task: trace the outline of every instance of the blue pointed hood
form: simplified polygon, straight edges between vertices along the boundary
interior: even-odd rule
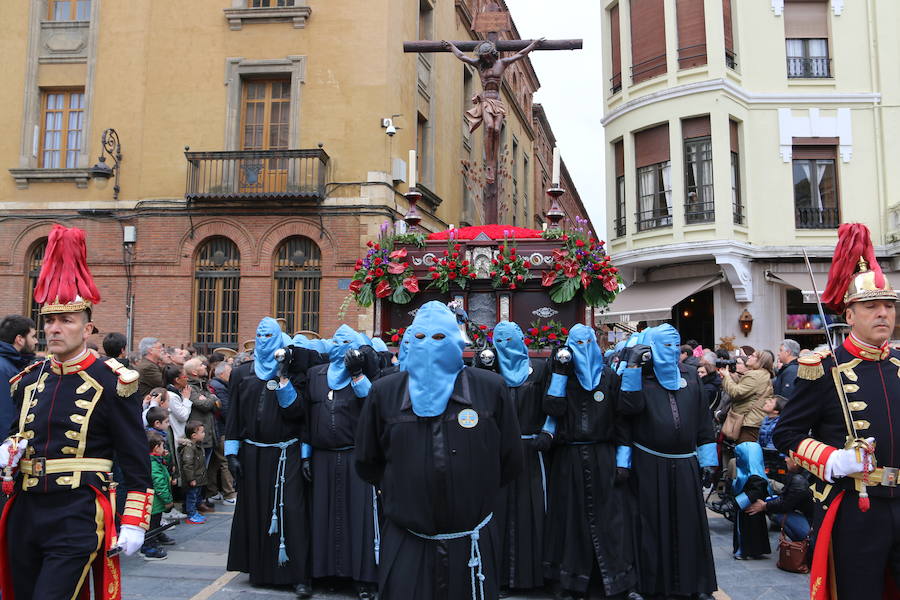
[[[736,476],[733,482],[733,493],[736,495],[742,492],[746,483],[750,476],[755,475],[767,481],[767,476],[765,472],[763,453],[761,446],[756,442],[745,442],[735,446],[736,470]]]
[[[330,362],[327,373],[328,386],[333,390],[339,390],[350,384],[350,375],[344,364],[344,356],[349,348],[359,348],[363,343],[362,337],[354,330],[346,324],[342,324],[331,339],[331,345],[327,352]]]
[[[380,337],[372,338],[372,347],[378,352],[385,352],[389,351],[384,341]]]
[[[651,347],[654,374],[662,387],[670,391],[678,390],[681,386],[681,377],[678,362],[680,351],[680,333],[671,325],[667,323],[644,330],[644,343]]]
[[[524,335],[518,324],[507,321],[501,321],[494,328],[493,340],[498,359],[501,374],[509,387],[520,387],[528,377],[530,364],[527,347],[524,342]]]
[[[602,353],[596,341],[596,334],[592,328],[583,324],[576,324],[570,329],[567,341],[567,345],[572,349],[576,376],[582,388],[588,391],[593,390],[599,385],[603,368],[603,358]]]
[[[408,388],[413,411],[417,415],[423,417],[433,417],[443,413],[451,396],[457,375],[464,368],[463,357],[464,343],[458,328],[455,314],[444,304],[438,301],[429,301],[417,311],[413,324],[407,332],[414,331],[409,340],[409,348],[405,360],[406,371],[409,373]]]
[[[406,370],[406,358],[408,354],[410,340],[412,337],[412,326],[408,326],[402,336],[401,340],[399,344],[397,357],[398,361],[398,368],[401,372]]]
[[[254,370],[257,377],[263,380],[269,380],[276,377],[278,370],[278,364],[274,356],[275,351],[284,347],[281,327],[275,319],[270,317],[264,317],[257,327],[254,350]]]

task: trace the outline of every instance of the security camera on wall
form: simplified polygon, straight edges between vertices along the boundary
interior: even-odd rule
[[[395,127],[391,118],[384,118],[381,122],[381,127],[385,128],[385,132],[389,137],[393,137],[397,132],[397,128]]]

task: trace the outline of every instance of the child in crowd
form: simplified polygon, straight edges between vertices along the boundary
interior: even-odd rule
[[[181,467],[181,481],[186,491],[185,506],[185,512],[188,516],[185,522],[189,524],[203,524],[207,520],[198,511],[201,490],[206,482],[206,462],[205,453],[201,445],[205,437],[205,428],[199,421],[193,420],[187,423],[185,427],[185,438],[178,441]]]
[[[173,502],[170,484],[170,476],[164,461],[167,452],[163,438],[154,431],[148,429],[147,436],[150,455],[152,480],[155,494],[151,510],[150,527],[151,531],[161,526],[162,514],[173,507]],[[141,548],[141,553],[145,560],[162,560],[167,558],[167,551],[161,546],[175,544],[174,540],[165,535],[165,533],[161,533],[154,538],[147,540]]]
[[[779,418],[780,414],[788,400],[781,395],[774,395],[767,398],[763,405],[763,410],[766,414],[759,431],[759,443],[765,450],[776,450],[772,440],[772,435]]]

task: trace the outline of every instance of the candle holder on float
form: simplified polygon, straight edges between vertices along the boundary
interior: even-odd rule
[[[409,204],[409,208],[404,216],[404,220],[407,225],[407,232],[411,232],[416,229],[421,220],[421,216],[417,210],[417,203],[422,197],[422,193],[418,191],[414,186],[404,195]]]
[[[547,190],[547,194],[551,197],[551,205],[546,214],[548,221],[550,221],[550,229],[554,229],[558,230],[560,227],[560,221],[566,216],[559,204],[558,200],[566,191],[560,187],[559,183],[555,183]]]

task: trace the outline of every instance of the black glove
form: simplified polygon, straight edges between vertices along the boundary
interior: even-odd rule
[[[702,467],[701,479],[702,487],[708,487],[712,485],[715,481],[718,469],[715,467]]]
[[[363,375],[365,363],[366,362],[365,357],[360,350],[351,348],[347,350],[344,356],[344,363],[352,378],[356,378]]]
[[[552,444],[553,438],[549,433],[545,431],[541,431],[532,441],[532,446],[536,451],[543,452],[549,450]]]
[[[371,345],[362,345],[359,349],[364,358],[363,372],[371,382],[376,380],[380,374],[382,359],[378,352]]]
[[[307,482],[312,482],[311,462],[311,458],[303,458],[301,462],[301,469],[303,477]]]
[[[492,348],[488,347],[483,349],[476,351],[473,358],[473,366],[483,369],[497,371],[497,358],[495,350]]]
[[[630,469],[622,467],[616,467],[615,481],[616,485],[624,482],[627,481],[630,476]]]
[[[652,351],[650,347],[646,345],[637,344],[629,349],[627,357],[627,367],[641,367],[645,364],[649,363],[652,359]]]
[[[551,357],[551,368],[552,372],[560,375],[569,376],[574,372],[574,365],[572,352],[570,346],[562,346],[553,350]]]
[[[242,467],[238,459],[237,455],[228,455],[226,457],[228,468],[232,476],[236,480],[240,480],[242,477]]]

